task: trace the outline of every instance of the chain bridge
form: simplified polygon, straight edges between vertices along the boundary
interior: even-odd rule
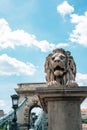
[[[47,130],[47,116],[45,112],[44,112],[42,108],[39,100],[37,95],[35,91],[37,87],[46,87],[46,84],[44,83],[20,83],[19,85],[18,83],[18,88],[15,89],[16,93],[18,94],[20,98],[19,99],[19,103],[17,111],[17,121],[19,130]],[[9,113],[5,116],[0,119],[0,126],[4,126],[2,125],[6,123],[9,124],[9,121],[10,123],[13,117],[14,112],[13,111]],[[10,130],[10,127],[7,129]]]

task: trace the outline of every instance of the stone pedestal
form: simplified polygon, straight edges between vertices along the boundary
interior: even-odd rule
[[[87,88],[85,87],[69,88],[65,88],[51,87],[47,88],[49,87],[45,88],[38,88],[37,90],[38,96],[39,98],[44,111],[48,113],[48,130],[82,130],[81,118],[80,105],[82,102],[87,96]]]

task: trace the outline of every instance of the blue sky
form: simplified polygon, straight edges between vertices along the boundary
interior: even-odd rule
[[[77,67],[77,74],[76,81],[77,81],[79,85],[87,85],[87,64],[86,60],[87,52],[87,0],[81,1],[83,0],[66,0],[68,1],[60,0],[0,0],[0,109],[4,109],[7,113],[11,108],[11,100],[10,95],[14,94],[15,93],[14,88],[18,88],[17,84],[20,83],[43,82],[45,81],[44,64],[46,56],[54,49],[58,47],[59,48],[63,48],[66,50],[72,51],[71,52],[75,60]],[[83,107],[87,107],[87,105],[86,101],[83,105]]]

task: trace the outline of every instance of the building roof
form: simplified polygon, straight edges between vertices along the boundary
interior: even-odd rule
[[[87,112],[87,108],[83,108],[82,107],[81,112]]]

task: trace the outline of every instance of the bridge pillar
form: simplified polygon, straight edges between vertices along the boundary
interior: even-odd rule
[[[48,130],[82,130],[81,118],[80,105],[82,102],[87,96],[87,88],[85,87],[66,88],[64,87],[65,88],[52,87],[48,87],[46,88],[38,88],[37,91],[41,104],[45,112],[46,111],[48,114]]]

